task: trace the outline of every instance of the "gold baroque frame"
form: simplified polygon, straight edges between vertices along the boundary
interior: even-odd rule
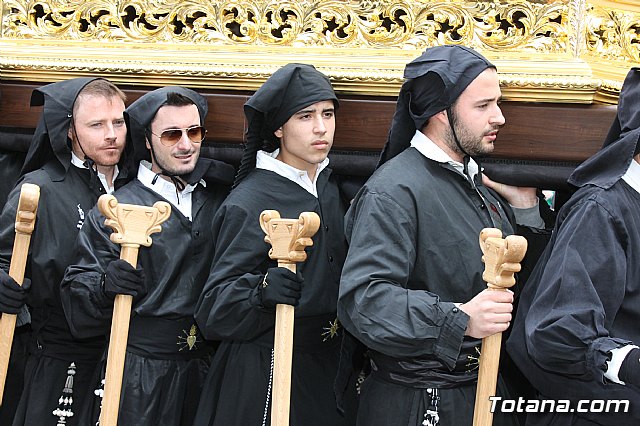
[[[338,92],[345,94],[395,96],[400,86],[404,65],[429,45],[458,43],[477,48],[498,66],[505,99],[546,102],[615,103],[623,79],[629,68],[640,63],[640,5],[634,0],[487,0],[483,1],[421,0],[380,1],[374,0],[242,0],[92,0],[60,0],[38,1],[0,0],[0,79],[50,81],[83,75],[102,75],[122,84],[148,85],[183,84],[193,87],[232,90],[255,90],[275,69],[288,62],[310,62],[331,77]]]

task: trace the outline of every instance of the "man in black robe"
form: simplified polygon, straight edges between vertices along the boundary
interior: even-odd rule
[[[82,338],[107,333],[111,323],[115,294],[128,294],[134,297],[126,355],[118,421],[122,425],[151,426],[191,425],[202,385],[213,349],[201,336],[193,319],[194,308],[208,274],[213,252],[211,223],[213,216],[228,192],[234,174],[233,166],[200,157],[200,146],[206,135],[203,124],[207,111],[207,100],[192,90],[181,87],[164,87],[145,94],[125,110],[129,142],[133,147],[133,156],[125,164],[136,167],[137,177],[114,193],[119,203],[151,206],[158,201],[168,201],[172,208],[170,218],[162,224],[162,231],[152,236],[152,245],[139,251],[137,269],[120,259],[120,246],[109,241],[112,230],[104,225],[105,218],[96,208],[89,212],[86,223],[78,237],[78,255],[75,263],[68,268],[61,289],[63,303],[73,334]],[[80,416],[81,425],[93,425],[98,420],[100,399],[86,405]]]
[[[335,112],[338,102],[328,78],[308,64],[288,64],[275,72],[248,101],[244,108],[248,123],[247,140],[234,189],[223,204],[214,220],[216,252],[210,275],[197,307],[196,318],[206,338],[222,340],[212,364],[198,409],[195,425],[235,426],[270,425],[270,392],[273,380],[273,345],[275,322],[275,304],[296,305],[291,393],[290,422],[292,426],[337,426],[353,424],[355,388],[345,403],[345,415],[338,411],[332,385],[337,374],[342,332],[336,318],[336,305],[340,273],[346,251],[346,245],[342,229],[346,206],[330,168],[327,156],[332,145],[335,127]],[[268,255],[270,247],[265,241],[259,220],[260,214],[265,209],[277,210],[283,218],[298,218],[301,212],[316,212],[321,218],[320,228],[313,238],[313,246],[306,248],[307,260],[297,265],[297,274],[279,266]]]
[[[105,346],[104,334],[85,339],[73,338],[65,318],[59,295],[59,286],[66,268],[71,261],[77,233],[85,220],[85,215],[94,205],[101,194],[113,191],[114,180],[123,178],[117,166],[126,142],[126,128],[124,120],[125,96],[118,88],[104,79],[77,78],[44,86],[34,91],[31,101],[32,106],[43,105],[43,110],[22,170],[22,176],[11,193],[0,217],[0,311],[18,314],[16,339],[22,338],[24,324],[31,322],[32,333],[28,345],[24,387],[13,425],[50,426],[66,418],[66,425],[77,425],[78,407],[93,389],[90,379]],[[19,287],[7,273],[11,260],[15,221],[21,186],[24,182],[40,186],[40,196],[35,227],[31,240],[23,287]],[[5,388],[5,397],[16,390]]]
[[[428,49],[418,58],[407,65],[388,141],[383,151],[379,167],[356,196],[347,214],[345,227],[349,248],[341,279],[338,314],[343,326],[370,348],[371,372],[363,384],[358,413],[358,425],[436,425],[470,425],[472,421],[481,338],[507,329],[511,318],[513,293],[487,291],[482,279],[483,265],[478,240],[480,231],[487,227],[500,228],[505,236],[516,231],[515,209],[519,223],[543,228],[536,192],[533,188],[512,189],[513,207],[484,184],[478,157],[491,153],[496,136],[505,121],[498,104],[501,96],[496,68],[476,51],[460,46],[441,46]],[[496,424],[512,424],[515,420],[496,417]],[[504,383],[499,380],[499,391],[504,391]]]
[[[628,74],[620,94],[617,116],[602,149],[579,166],[568,180],[578,189],[558,213],[558,221],[548,246],[522,294],[519,308],[507,346],[509,353],[538,391],[540,400],[572,401],[568,409],[552,410],[548,408],[544,414],[529,414],[527,424],[544,425],[636,425],[640,423],[640,329],[640,187],[640,69],[634,67]],[[594,412],[588,412],[593,400],[608,401],[628,401],[628,405],[615,412],[616,403],[610,408],[595,406]],[[578,406],[578,400],[587,400],[584,406]]]

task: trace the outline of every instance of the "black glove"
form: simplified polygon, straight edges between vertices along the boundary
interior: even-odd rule
[[[131,295],[136,300],[146,295],[145,273],[141,267],[136,269],[123,259],[119,259],[109,263],[106,270],[104,279],[103,288],[104,293],[109,297],[113,299],[118,294]]]
[[[640,349],[634,348],[629,352],[625,358],[622,363],[618,374],[618,378],[626,384],[632,384],[640,387]]]
[[[262,282],[258,285],[257,290],[259,294],[260,305],[265,308],[272,309],[277,304],[285,304],[294,306],[298,305],[301,294],[303,280],[302,276],[295,273],[283,267],[269,268]]]
[[[30,288],[31,280],[25,277],[21,287],[8,273],[1,269],[0,270],[0,312],[11,314],[18,314],[23,306],[26,302],[27,294]]]

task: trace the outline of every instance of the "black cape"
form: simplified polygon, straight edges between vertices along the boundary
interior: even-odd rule
[[[320,229],[313,238],[313,246],[307,248],[307,260],[297,266],[304,279],[302,297],[296,311],[292,379],[291,426],[350,425],[354,419],[338,413],[332,384],[337,373],[340,347],[340,333],[334,336],[331,325],[336,321],[336,304],[339,280],[346,249],[342,226],[345,208],[330,170],[324,169],[317,179],[318,199],[291,181],[270,171],[255,169],[231,192],[214,220],[217,248],[211,272],[196,311],[196,319],[207,338],[222,340],[212,364],[201,399],[195,424],[223,426],[262,424],[268,390],[275,315],[273,311],[263,309],[256,299],[256,287],[261,283],[268,268],[278,266],[268,255],[270,246],[264,242],[264,233],[259,224],[260,213],[266,209],[278,210],[282,218],[297,218],[302,211],[316,212],[321,218]],[[269,422],[270,409],[266,415]]]
[[[105,345],[105,335],[96,335],[89,339],[78,339],[73,337],[65,318],[59,294],[59,284],[68,265],[72,261],[76,236],[88,213],[104,190],[89,189],[90,178],[89,171],[71,166],[62,180],[52,181],[50,175],[42,169],[29,173],[22,177],[11,194],[0,218],[0,258],[4,267],[8,268],[12,247],[8,242],[13,242],[15,219],[20,187],[24,183],[31,183],[40,186],[40,197],[35,227],[31,240],[25,276],[32,280],[32,286],[27,301],[31,315],[32,329],[29,345],[29,355],[25,377],[25,387],[16,416],[16,425],[55,425],[57,418],[50,413],[56,408],[67,377],[67,371],[71,362],[76,363],[76,373],[74,377],[74,410],[81,404],[85,395],[93,392],[88,383]],[[77,424],[76,419],[71,418],[71,425]]]
[[[211,225],[213,216],[227,194],[227,187],[199,185],[192,194],[192,222],[175,208],[159,233],[152,235],[152,245],[148,248],[140,247],[137,263],[145,270],[147,294],[133,305],[118,424],[153,425],[190,425],[212,350],[195,327],[194,308],[207,277],[214,249]],[[76,262],[69,267],[61,287],[62,300],[73,334],[81,336],[99,335],[109,330],[114,303],[102,291],[101,283],[103,274],[108,264],[120,257],[120,247],[109,240],[112,230],[104,225],[104,218],[96,208],[88,214],[87,221],[78,237],[78,250]],[[136,179],[113,193],[120,203],[150,205],[164,199]],[[97,419],[99,400],[87,402],[80,417],[81,424],[94,424]],[[196,344],[193,348],[188,345],[188,336],[195,336]],[[95,389],[100,386],[96,380]]]
[[[640,269],[637,252],[640,247],[640,194],[621,179],[638,151],[640,136],[640,110],[637,105],[640,77],[639,69],[631,69],[621,91],[618,114],[601,150],[577,168],[568,182],[580,188],[561,209],[550,243],[535,269],[521,297],[519,308],[507,346],[509,353],[539,392],[541,398],[571,400],[574,409],[579,399],[629,400],[629,413],[573,413],[529,415],[531,424],[586,424],[636,425],[640,419],[640,389],[632,385],[623,386],[612,382],[604,377],[611,350],[630,343],[640,344],[640,332],[637,326],[640,320]]]
[[[80,91],[95,78],[77,78],[43,86],[32,93],[32,106],[44,105],[43,110],[22,170],[23,175],[10,194],[0,217],[0,266],[8,270],[11,258],[14,238],[15,213],[18,205],[20,188],[23,183],[33,183],[41,188],[35,228],[31,238],[25,276],[33,281],[27,301],[31,315],[32,333],[30,337],[25,375],[25,386],[14,422],[15,425],[56,425],[58,418],[52,415],[65,384],[71,362],[76,364],[73,391],[74,400],[73,411],[81,404],[85,395],[91,393],[89,384],[92,373],[103,349],[105,340],[103,335],[94,336],[90,339],[77,339],[72,336],[64,315],[59,295],[59,284],[72,258],[76,235],[85,220],[85,216],[105,190],[97,179],[93,178],[88,170],[72,166],[70,143],[67,136],[74,103]],[[71,417],[68,424],[77,425],[77,417]]]
[[[481,276],[484,269],[478,235],[485,226],[501,229],[504,236],[514,233],[515,222],[509,205],[481,183],[481,175],[476,175],[475,188],[464,175],[449,165],[435,162],[425,157],[414,148],[408,148],[381,166],[358,193],[347,213],[345,227],[349,250],[341,279],[338,315],[345,328],[371,349],[372,372],[363,385],[358,415],[358,425],[419,425],[430,401],[427,388],[439,388],[441,424],[471,424],[477,374],[477,357],[481,341],[464,336],[469,316],[455,306],[454,302],[466,302],[487,287]],[[496,424],[513,424],[514,420],[497,417]],[[506,393],[504,385],[499,381],[498,392]]]

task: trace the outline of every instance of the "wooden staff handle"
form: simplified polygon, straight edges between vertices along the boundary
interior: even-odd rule
[[[290,409],[291,375],[292,364],[295,308],[291,305],[281,304],[276,304],[276,312],[274,336],[274,359],[273,382],[273,401],[271,415],[271,426],[285,426],[289,425]],[[296,274],[296,263],[279,262],[277,266],[287,268]]]
[[[137,264],[138,249],[141,245],[149,247],[152,242],[149,234],[161,231],[160,224],[168,219],[171,211],[170,205],[165,202],[156,202],[153,207],[119,204],[113,195],[102,195],[98,201],[98,208],[106,218],[105,225],[113,228],[115,232],[110,235],[111,242],[122,244],[120,258],[126,261],[135,268]],[[130,317],[133,298],[129,295],[119,294],[115,297],[105,377],[105,385],[100,418],[100,426],[116,426],[117,424],[129,328]]]
[[[32,184],[26,183],[22,185],[16,214],[15,229],[15,235],[9,274],[20,286],[23,282],[31,237],[35,225],[36,215],[40,194],[40,190],[39,186]],[[9,363],[17,316],[13,314],[3,313],[0,319],[0,406],[2,401]]]
[[[100,421],[100,425],[117,425],[117,421],[123,376],[130,319],[133,297],[125,294],[117,294],[115,298],[114,303],[107,359],[107,366],[105,376],[105,388],[103,396]],[[123,246],[121,248],[121,254],[120,258],[125,260],[135,268],[137,264],[138,246]]]
[[[270,259],[278,259],[278,267],[285,267],[295,273],[296,269],[296,263],[306,260],[306,254],[304,248],[313,244],[311,237],[318,231],[320,223],[320,218],[315,212],[302,212],[298,219],[280,219],[279,212],[272,210],[264,210],[260,216],[260,224],[266,235],[264,240],[272,245],[269,253]],[[279,303],[276,307],[276,313],[274,339],[274,357],[271,420],[271,426],[289,426],[291,383],[291,374],[293,347],[294,321],[294,306]]]
[[[521,236],[512,235],[503,240],[501,230],[493,228],[484,228],[480,234],[480,244],[483,254],[482,260],[486,263],[483,278],[487,283],[490,290],[499,291],[505,291],[515,284],[514,273],[520,270],[520,262],[526,253],[527,245],[526,239]],[[475,404],[473,426],[492,426],[493,414],[490,409],[491,405],[489,397],[495,395],[498,373],[502,333],[497,333],[483,338],[479,366],[478,382],[477,386]]]

